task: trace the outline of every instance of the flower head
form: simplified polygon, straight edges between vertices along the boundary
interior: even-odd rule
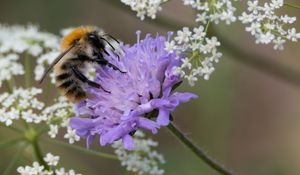
[[[154,38],[149,35],[143,40],[139,41],[139,31],[138,33],[138,43],[132,46],[121,46],[125,53],[120,57],[118,62],[118,57],[111,53],[111,54],[105,58],[127,73],[121,73],[108,67],[100,67],[96,69],[96,76],[95,81],[99,83],[105,89],[110,91],[110,94],[100,89],[88,88],[87,91],[92,94],[90,98],[82,101],[76,105],[76,117],[70,119],[70,126],[76,131],[79,136],[87,138],[87,145],[90,145],[95,136],[100,135],[100,145],[112,144],[114,141],[122,139],[125,149],[133,149],[134,145],[132,135],[137,129],[145,129],[151,131],[154,135],[159,127],[168,125],[170,121],[169,117],[171,112],[179,105],[192,99],[198,97],[190,93],[172,93],[173,86],[180,82],[180,76],[173,73],[173,68],[181,64],[180,59],[177,59],[176,53],[171,53],[165,50],[166,37],[158,35]],[[88,118],[80,118],[81,115],[88,115]],[[157,116],[150,115],[157,112]]]

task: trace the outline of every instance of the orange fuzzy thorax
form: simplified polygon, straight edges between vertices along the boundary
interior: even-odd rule
[[[80,27],[76,28],[63,38],[61,44],[61,49],[64,50],[68,48],[73,44],[75,40],[79,40],[86,35],[86,34],[91,32],[95,30],[95,27],[90,26],[86,26],[84,27]]]

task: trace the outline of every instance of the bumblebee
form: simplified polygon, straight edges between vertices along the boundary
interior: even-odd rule
[[[56,86],[59,90],[61,94],[65,96],[69,101],[73,102],[77,102],[83,99],[87,98],[88,94],[85,92],[84,87],[86,84],[92,87],[99,88],[103,89],[105,92],[110,93],[110,92],[106,90],[99,84],[87,78],[85,74],[88,64],[94,63],[98,64],[102,66],[107,66],[111,67],[115,70],[125,73],[115,66],[104,59],[104,54],[109,55],[109,53],[106,49],[106,42],[114,51],[115,49],[108,40],[107,36],[119,43],[115,38],[108,34],[103,34],[101,31],[94,27],[80,27],[76,28],[63,38],[61,44],[61,48],[62,52],[54,61],[45,72],[40,81],[41,84],[43,80],[53,67],[56,81]]]

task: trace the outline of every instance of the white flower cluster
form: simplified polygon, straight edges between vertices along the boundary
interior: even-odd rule
[[[14,89],[12,93],[12,94],[7,93],[3,93],[0,97],[0,122],[5,123],[6,126],[9,126],[13,124],[13,120],[22,119],[26,121],[28,123],[39,123],[46,120],[46,118],[41,116],[37,114],[37,111],[41,111],[44,106],[44,103],[40,102],[35,96],[41,93],[43,91],[40,89],[34,88],[26,89],[21,88],[17,89]]]
[[[59,162],[59,156],[55,156],[50,153],[47,153],[46,157],[44,159],[47,164],[51,167],[50,170],[46,170],[44,166],[39,164],[38,162],[33,162],[32,166],[27,166],[23,167],[21,166],[17,168],[17,172],[21,175],[82,175],[74,172],[76,171],[72,170],[66,171],[65,168],[58,168],[56,167]]]
[[[7,53],[12,52],[21,54],[25,52],[27,52],[33,56],[37,56],[41,54],[44,49],[51,49],[59,47],[58,42],[58,38],[54,35],[49,33],[43,32],[42,33],[38,27],[34,25],[30,25],[24,26],[16,25],[12,26],[0,25],[0,46],[1,44],[0,51],[2,53]]]
[[[295,28],[284,29],[286,25],[292,24],[296,21],[296,17],[290,17],[287,15],[276,16],[275,11],[282,7],[284,4],[284,0],[272,0],[268,3],[264,3],[264,5],[259,5],[259,0],[250,0],[247,2],[248,8],[249,13],[243,12],[239,19],[242,23],[247,24],[246,31],[251,33],[251,35],[255,36],[257,44],[261,43],[263,44],[267,44],[274,43],[274,49],[283,50],[283,44],[288,40],[296,42],[300,39],[300,33],[297,33]]]
[[[188,80],[189,84],[193,86],[198,79],[199,76],[202,77],[206,80],[208,80],[211,74],[215,69],[213,64],[218,62],[222,55],[221,53],[217,51],[217,47],[220,46],[220,43],[215,36],[210,38],[206,37],[206,32],[204,26],[199,27],[193,28],[193,31],[186,27],[178,31],[176,36],[175,36],[174,40],[170,40],[166,42],[166,50],[170,52],[176,52],[179,54],[185,53],[185,58],[181,60],[182,62],[181,66],[174,68],[174,72],[181,75],[184,78]]]
[[[80,140],[80,136],[76,135],[75,131],[70,128],[69,123],[69,118],[72,114],[72,104],[68,102],[62,97],[58,98],[52,106],[44,107],[46,105],[35,97],[42,93],[42,89],[32,88],[27,89],[19,88],[13,90],[12,95],[6,92],[0,95],[0,122],[8,126],[12,125],[14,120],[22,119],[27,123],[33,123],[38,124],[44,122],[51,127],[48,133],[51,138],[55,138],[60,128],[66,128],[67,132],[64,136],[64,138],[68,139],[70,144]]]
[[[24,70],[23,65],[17,62],[19,59],[19,55],[12,53],[11,53],[4,55],[0,53],[0,87],[2,86],[2,82],[6,80],[8,81],[11,79],[12,75],[22,75],[24,74]]]
[[[65,98],[63,97],[59,97],[52,106],[47,107],[42,111],[41,115],[47,118],[47,119],[46,123],[49,125],[50,129],[48,133],[51,138],[55,138],[57,135],[60,128],[66,128],[67,132],[64,136],[65,139],[68,139],[70,144],[72,144],[76,141],[80,141],[80,138],[75,132],[69,125],[69,118],[73,115],[72,108],[73,105],[71,103],[67,102]]]
[[[121,165],[126,167],[127,171],[130,171],[136,173],[140,175],[146,174],[153,175],[160,175],[164,174],[164,170],[159,168],[160,163],[161,164],[166,162],[165,161],[162,155],[152,149],[152,148],[157,146],[159,144],[158,143],[150,139],[144,139],[145,135],[142,131],[137,131],[134,136],[135,148],[133,151],[129,151],[124,149],[122,144],[120,141],[114,142],[113,147],[114,149],[115,147],[115,152],[121,162]]]
[[[174,69],[175,73],[179,74],[183,77],[187,79],[190,85],[194,85],[197,80],[198,82],[198,76],[203,76],[205,80],[209,79],[210,75],[214,70],[214,63],[216,63],[222,55],[221,53],[217,51],[216,47],[220,45],[216,37],[208,38],[204,29],[201,25],[206,24],[207,28],[210,22],[217,24],[221,21],[223,21],[227,24],[231,24],[237,20],[235,13],[236,11],[235,2],[242,2],[237,0],[183,0],[183,4],[190,6],[195,9],[197,13],[195,21],[200,23],[200,27],[194,28],[192,32],[188,27],[184,27],[182,31],[178,31],[175,40],[166,42],[166,49],[170,52],[185,53],[186,58],[182,59],[183,65]],[[297,17],[292,17],[285,15],[277,16],[274,12],[284,5],[284,0],[268,0],[271,2],[265,2],[263,6],[259,5],[259,0],[247,0],[248,7],[247,12],[243,12],[239,17],[239,19],[242,23],[247,24],[246,31],[251,33],[256,39],[256,43],[270,44],[274,44],[274,49],[283,50],[283,44],[288,40],[296,42],[300,39],[300,33],[297,33],[295,28],[285,29],[286,25],[295,23]],[[148,0],[120,0],[125,4],[130,5],[133,10],[138,12],[137,16],[143,19],[149,11],[154,12],[151,18],[155,18],[156,11],[161,10],[160,6],[162,2],[168,2],[159,0],[152,1]],[[156,3],[155,10],[152,10],[154,6],[149,8],[149,2]]]
[[[121,2],[131,7],[132,10],[137,12],[137,17],[138,17],[142,20],[147,16],[153,19],[157,18],[156,17],[156,13],[162,9],[160,5],[168,0],[121,0]]]
[[[34,25],[21,26],[17,25],[12,26],[0,25],[0,68],[1,72],[0,77],[0,88],[3,80],[8,80],[14,75],[20,75],[24,74],[24,69],[22,64],[18,63],[20,57],[26,57],[26,55],[30,55],[25,59],[32,59],[40,56],[46,53],[51,52],[57,51],[59,46],[59,41],[58,37],[52,34],[40,31],[38,27]],[[42,68],[38,65],[35,69],[36,76],[35,77],[37,80],[37,74],[42,74]],[[46,57],[49,59],[54,59],[51,57]]]
[[[200,22],[204,24],[205,24],[209,21],[213,22],[217,24],[221,21],[225,21],[227,25],[228,24],[232,24],[231,23],[236,21],[236,18],[234,14],[236,10],[237,9],[233,6],[232,1],[237,1],[235,0],[183,0],[184,5],[189,5],[193,7],[197,12],[196,22]]]

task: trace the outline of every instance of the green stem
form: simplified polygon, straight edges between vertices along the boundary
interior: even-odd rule
[[[23,138],[17,138],[15,139],[6,140],[1,142],[0,143],[0,149],[1,149],[11,146],[15,145],[15,144],[20,142]]]
[[[285,2],[284,5],[286,6],[295,8],[300,9],[300,5],[296,5],[288,3]]]
[[[117,160],[118,160],[118,157],[114,155],[106,153],[95,151],[84,148],[83,148],[79,146],[74,145],[59,141],[51,139],[42,139],[45,140],[47,142],[55,144],[61,146],[68,148],[70,148],[87,154],[96,156],[108,159]]]
[[[25,53],[25,84],[27,88],[29,88],[31,84],[31,58],[29,53]]]
[[[184,135],[182,131],[176,127],[173,123],[171,123],[168,125],[168,129],[186,146],[198,157],[206,163],[212,168],[218,172],[223,175],[233,175],[233,173],[228,170],[223,166],[218,163],[214,160],[201,148],[192,142],[189,138]]]
[[[208,29],[210,25],[210,20],[209,20],[206,25],[205,29],[205,33],[209,32],[208,31]]]
[[[35,139],[31,142],[31,143],[33,150],[34,153],[36,158],[40,165],[42,165],[46,168],[45,169],[49,170],[50,168],[46,162],[44,161],[43,156],[43,155],[39,146],[37,138]]]
[[[15,165],[19,159],[23,151],[26,147],[28,145],[22,144],[20,146],[19,144],[19,149],[15,153],[7,167],[3,173],[3,175],[7,175],[11,174],[11,172]]]

